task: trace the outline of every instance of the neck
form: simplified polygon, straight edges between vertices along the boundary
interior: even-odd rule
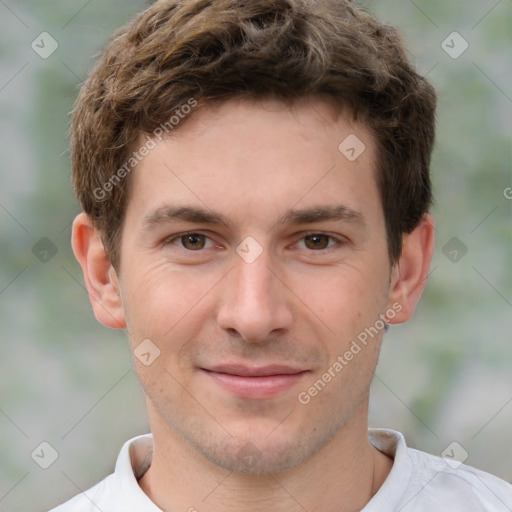
[[[289,470],[271,475],[258,475],[228,471],[210,462],[167,426],[158,422],[152,422],[154,445],[153,459],[150,467],[139,482],[142,489],[161,510],[205,511],[226,512],[243,510],[248,511],[297,512],[321,510],[325,512],[342,512],[357,511],[364,507],[385,481],[393,462],[369,443],[367,433],[367,400],[355,413],[347,424],[320,450],[303,464]]]

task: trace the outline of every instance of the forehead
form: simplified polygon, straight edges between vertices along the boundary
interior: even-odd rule
[[[167,136],[155,141],[155,146],[133,171],[131,191],[127,214],[134,213],[137,218],[147,218],[148,212],[172,206],[195,205],[219,212],[226,217],[251,214],[261,217],[273,215],[274,219],[280,218],[295,205],[312,208],[323,204],[341,204],[356,212],[373,205],[373,209],[381,209],[375,178],[375,154],[373,138],[364,126],[354,121],[350,114],[336,111],[328,104],[320,100],[310,100],[289,105],[276,101],[251,101],[243,100],[199,108],[187,119]],[[140,143],[144,144],[146,137],[141,137]]]

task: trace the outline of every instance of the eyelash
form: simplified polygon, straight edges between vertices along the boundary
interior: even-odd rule
[[[300,241],[303,241],[306,237],[311,236],[317,235],[324,236],[328,237],[329,242],[335,242],[334,244],[324,249],[315,250],[309,249],[309,252],[330,252],[330,250],[333,250],[342,245],[347,241],[342,238],[334,236],[324,232],[320,231],[320,232],[316,231],[307,232],[302,234]]]
[[[346,244],[347,241],[341,237],[337,237],[321,231],[311,231],[309,232],[304,232],[299,240],[301,242],[307,237],[315,235],[320,235],[327,236],[330,242],[332,241],[336,243],[323,249],[316,250],[305,248],[309,252],[315,252],[324,253],[336,248],[336,246],[340,246]],[[208,240],[214,243],[209,236],[204,233],[197,231],[189,231],[191,232],[186,232],[175,235],[165,240],[163,245],[179,245],[174,243],[174,242],[184,237],[191,235],[202,235]],[[196,252],[199,253],[209,248],[208,247],[194,251],[186,248],[178,246],[185,251],[192,253]]]

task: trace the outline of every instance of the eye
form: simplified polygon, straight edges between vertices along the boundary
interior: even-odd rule
[[[192,251],[198,251],[209,247],[213,247],[214,243],[205,235],[200,233],[185,233],[187,234],[182,234],[169,240],[168,243],[174,244],[179,246],[187,250]]]
[[[305,247],[308,249],[318,251],[331,248],[342,241],[324,233],[312,233],[304,236],[299,243],[299,244],[303,242]]]

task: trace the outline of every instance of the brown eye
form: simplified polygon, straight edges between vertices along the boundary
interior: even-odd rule
[[[201,234],[195,233],[189,234],[180,237],[181,244],[182,242],[183,247],[189,250],[195,250],[204,249],[206,242],[206,236]]]
[[[315,234],[309,235],[304,237],[305,245],[308,249],[326,249],[329,245],[329,241],[331,237],[329,235],[321,234]]]

